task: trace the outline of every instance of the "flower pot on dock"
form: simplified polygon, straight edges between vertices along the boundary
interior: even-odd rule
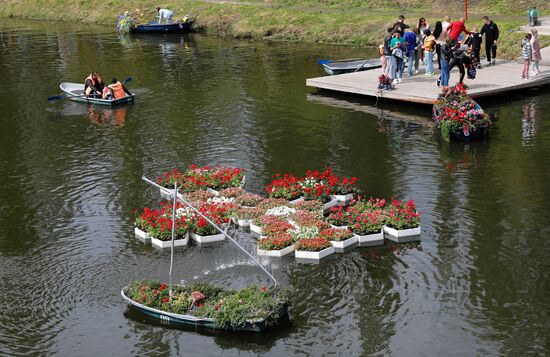
[[[256,253],[260,256],[281,257],[282,257],[291,253],[295,250],[294,244],[279,250],[263,250],[258,248]]]
[[[146,232],[137,227],[134,228],[135,237],[139,240],[146,242],[150,240],[150,235]]]
[[[225,235],[223,234],[207,235],[203,236],[193,233],[191,233],[191,238],[198,243],[209,243],[221,241],[225,240]]]
[[[385,226],[383,230],[386,238],[395,242],[399,243],[403,243],[413,241],[417,241],[421,240],[421,226],[415,228],[400,230],[391,227]]]
[[[324,249],[320,251],[302,251],[296,250],[295,253],[295,257],[297,258],[304,259],[319,260],[331,255],[334,254],[335,250],[333,246]]]
[[[160,240],[153,237],[151,237],[151,244],[155,247],[163,249],[166,248],[171,248],[172,244],[172,240],[164,241]],[[189,238],[189,234],[186,234],[185,238],[181,239],[175,239],[174,242],[174,247],[182,246],[186,246],[188,244]]]

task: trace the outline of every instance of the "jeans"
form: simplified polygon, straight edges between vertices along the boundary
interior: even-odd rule
[[[448,87],[449,83],[450,75],[450,65],[448,61],[444,58],[441,58],[441,64],[442,68],[441,73],[441,86],[446,87]]]
[[[396,78],[397,64],[396,57],[392,55],[391,57],[390,55],[389,70],[389,76],[391,79],[395,79]]]
[[[405,63],[404,58],[397,58],[397,62],[399,65],[399,78],[401,79],[403,78],[403,74],[405,69]]]
[[[532,71],[535,75],[536,74],[540,73],[539,66],[539,61],[533,61],[532,64]]]
[[[434,73],[433,62],[433,51],[425,51],[424,54],[425,54],[426,72],[427,73],[433,74]]]
[[[398,57],[392,56],[392,61],[394,65],[392,71],[393,76],[392,79],[402,79],[403,75],[404,67],[404,63],[403,59]]]
[[[408,71],[408,75],[410,76],[412,75],[413,67],[415,60],[416,56],[416,52],[414,51],[410,52],[409,51]]]

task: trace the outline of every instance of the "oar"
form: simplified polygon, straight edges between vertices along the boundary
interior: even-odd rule
[[[47,101],[54,101],[72,98],[84,98],[87,96],[85,95],[82,95],[78,96],[55,96],[49,97],[48,96]],[[133,80],[133,78],[132,77],[128,77],[122,84],[125,84]]]
[[[371,60],[369,58],[368,60],[361,64],[354,72],[354,73],[358,71]]]
[[[325,59],[321,59],[317,60],[317,63],[322,65],[334,62],[347,62],[360,60],[363,58],[352,58],[350,59],[330,60]]]

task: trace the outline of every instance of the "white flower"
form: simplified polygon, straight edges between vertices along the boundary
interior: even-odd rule
[[[178,208],[176,211],[176,215],[177,219],[178,219],[184,216],[189,216],[190,214],[191,213],[189,208],[185,207],[186,208]]]
[[[232,203],[234,200],[234,198],[231,198],[220,196],[218,197],[209,198],[207,201],[209,203],[219,204]]]
[[[283,216],[288,216],[294,213],[295,213],[296,210],[292,208],[285,206],[278,206],[280,207],[275,207],[268,210],[267,209],[266,215]]]

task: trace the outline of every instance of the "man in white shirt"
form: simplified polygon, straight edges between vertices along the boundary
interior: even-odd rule
[[[167,20],[166,21],[166,23],[171,23],[172,18],[173,16],[173,12],[170,10],[166,9],[162,9],[159,7],[155,8],[157,9],[159,16],[159,22],[157,23],[161,24],[163,19]]]
[[[450,18],[449,16],[445,16],[443,21],[442,24],[443,31],[447,32],[447,30],[450,24]]]

